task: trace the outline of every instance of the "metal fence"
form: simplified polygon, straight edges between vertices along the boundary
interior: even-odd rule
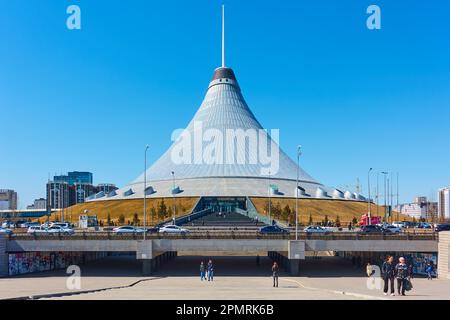
[[[146,238],[149,239],[270,239],[295,240],[295,233],[267,234],[249,230],[219,230],[193,230],[187,233],[147,233]],[[308,233],[300,232],[298,240],[350,240],[359,241],[382,240],[421,240],[438,241],[438,233],[421,233],[379,234],[373,233],[345,232],[315,233]],[[29,234],[11,234],[8,236],[9,240],[111,240],[143,240],[143,233],[118,233],[101,231],[97,232],[87,232],[77,232],[71,235],[54,233],[56,234],[41,233]]]

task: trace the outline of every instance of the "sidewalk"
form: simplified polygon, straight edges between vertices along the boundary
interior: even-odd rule
[[[373,280],[368,278],[365,274],[364,270],[357,269],[346,261],[337,259],[334,261],[331,260],[326,263],[320,260],[316,261],[306,260],[300,272],[300,277],[287,277],[291,280],[297,281],[299,285],[325,291],[329,290],[342,292],[342,294],[347,294],[375,299],[404,300],[421,300],[425,299],[450,300],[450,280],[437,279],[429,280],[425,278],[419,277],[412,279],[413,289],[404,296],[384,296],[383,291],[383,280],[380,278],[380,289],[369,289],[368,282],[373,284]]]

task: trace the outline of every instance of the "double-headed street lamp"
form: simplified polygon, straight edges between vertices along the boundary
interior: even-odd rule
[[[147,150],[149,149],[149,145],[146,145],[144,155],[144,240],[146,240],[146,232],[147,234],[146,227],[146,205],[146,180],[147,162]]]
[[[297,148],[297,171],[296,190],[296,218],[295,231],[295,239],[298,240],[298,202],[299,184],[299,159],[302,153],[301,150],[301,145],[298,145]]]
[[[176,211],[175,194],[176,190],[175,181],[175,175],[174,171],[171,171],[172,176],[173,180],[172,197],[173,195],[173,223],[175,226],[176,218]]]

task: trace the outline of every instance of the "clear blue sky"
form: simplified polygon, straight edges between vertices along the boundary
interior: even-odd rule
[[[249,105],[265,128],[280,128],[280,144],[287,153],[294,157],[296,144],[303,144],[302,168],[323,183],[332,186],[354,186],[358,176],[367,192],[367,168],[399,172],[401,200],[408,201],[416,195],[435,196],[437,188],[450,185],[450,30],[448,1],[419,1],[343,0],[295,1],[227,0],[227,64],[234,69]],[[95,183],[110,182],[122,186],[143,172],[143,153],[145,144],[150,144],[149,163],[157,159],[169,146],[172,129],[186,126],[200,104],[213,71],[220,63],[220,1],[76,0],[0,0],[0,131],[2,136],[0,150],[0,188],[12,188],[19,192],[20,206],[24,207],[37,197],[45,196],[45,184],[49,175],[74,170],[93,171]],[[372,32],[366,28],[366,7],[377,3],[382,9],[382,30]],[[72,4],[80,5],[82,12],[82,31],[71,31],[66,28],[66,7]]]

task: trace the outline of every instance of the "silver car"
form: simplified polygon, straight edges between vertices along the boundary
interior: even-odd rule
[[[113,229],[113,232],[117,234],[133,233],[141,233],[145,232],[145,230],[141,228],[139,228],[132,226],[120,226],[122,227],[117,227]]]
[[[6,235],[12,234],[12,230],[5,228],[1,227],[0,230],[0,234],[8,234]]]
[[[320,226],[307,226],[303,231],[307,233],[327,233],[331,232],[330,230]]]

